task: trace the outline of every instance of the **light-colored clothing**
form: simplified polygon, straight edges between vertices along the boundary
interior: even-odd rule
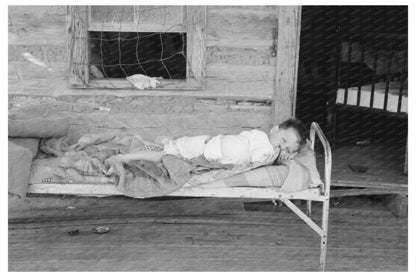
[[[223,164],[236,164],[263,163],[273,156],[275,151],[266,133],[255,129],[256,130],[244,131],[237,135],[218,135],[211,138],[208,136],[182,137],[175,140],[169,140],[165,143],[164,150],[165,154],[170,154],[188,159],[191,159],[203,155],[207,160]]]
[[[164,142],[164,152],[167,154],[171,154],[181,158],[190,159],[201,155],[204,153],[206,141],[209,140],[210,136],[203,135],[199,136],[187,137],[187,136],[179,138],[175,140],[168,140]]]

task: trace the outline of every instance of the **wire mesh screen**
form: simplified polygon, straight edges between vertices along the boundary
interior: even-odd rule
[[[90,80],[108,78],[125,78],[134,74],[139,74],[166,79],[186,79],[187,50],[187,36],[184,24],[183,7],[179,6],[91,6],[89,10],[88,46],[89,50],[89,58]]]
[[[125,78],[134,74],[143,74],[152,77],[160,77],[164,79],[186,79],[186,33],[162,33],[158,32],[154,33],[128,32],[105,32],[89,31],[90,61],[90,76],[97,79],[104,78]]]

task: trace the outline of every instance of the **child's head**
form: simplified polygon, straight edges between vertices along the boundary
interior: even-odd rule
[[[307,130],[303,123],[299,120],[295,118],[291,118],[281,123],[279,126],[274,127],[270,132],[270,140],[274,148],[279,147],[283,151],[288,153],[292,153],[297,152],[299,148],[306,144],[307,140]]]

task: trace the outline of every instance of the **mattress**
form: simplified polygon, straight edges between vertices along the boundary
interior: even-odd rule
[[[264,166],[225,178],[217,180],[211,178],[211,174],[205,175],[194,175],[179,189],[171,193],[165,194],[171,196],[206,197],[260,198],[265,199],[277,198],[321,200],[323,196],[321,194],[321,183],[319,173],[315,176],[310,176],[303,166],[297,166],[292,160],[291,167],[291,172],[287,175],[287,168],[280,166]],[[114,178],[103,176],[84,176],[82,182],[57,178],[54,175],[53,165],[56,159],[52,158],[48,159],[35,159],[32,165],[28,193],[54,194],[91,195],[97,196],[122,195],[125,194],[117,188]],[[311,157],[303,155],[307,160]],[[316,169],[315,162],[312,166]]]
[[[398,109],[398,105],[400,92],[400,82],[391,82],[389,85],[389,89],[387,103],[387,110],[391,112],[397,113]],[[348,102],[344,103],[345,95],[345,88],[339,88],[337,91],[337,96],[336,103],[343,104],[353,105],[357,105],[358,91],[358,87],[348,87],[348,94],[347,101]],[[373,108],[376,109],[384,109],[385,95],[386,83],[375,83],[374,93]],[[370,107],[371,89],[371,85],[366,85],[361,87],[360,97],[360,101],[359,106],[364,107]],[[401,112],[408,113],[408,94],[407,87],[405,87],[402,94],[401,103]]]

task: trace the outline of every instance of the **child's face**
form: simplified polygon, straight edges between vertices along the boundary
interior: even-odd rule
[[[298,136],[296,131],[292,128],[285,129],[279,128],[277,131],[273,132],[270,136],[270,140],[274,148],[280,147],[279,148],[284,152],[289,153],[293,153],[297,151],[299,147],[299,141]]]

